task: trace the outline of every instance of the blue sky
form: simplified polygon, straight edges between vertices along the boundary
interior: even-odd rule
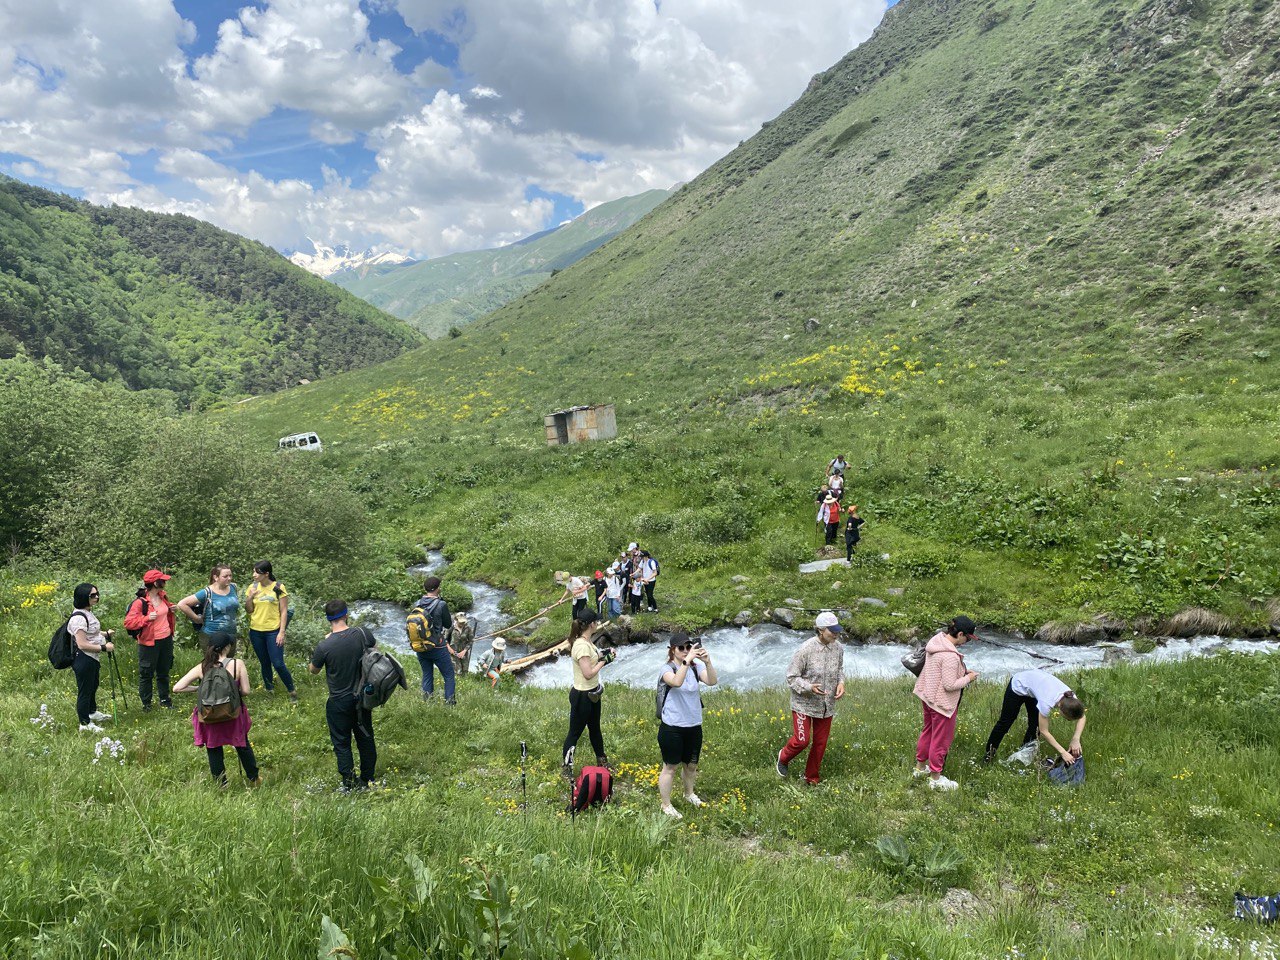
[[[94,4],[0,4],[0,172],[92,200],[191,214],[289,251],[321,244],[395,251],[421,257],[506,243],[561,222],[601,202],[690,179],[799,97],[809,80],[870,34],[886,8],[881,0],[619,0],[172,0],[95,0]]]

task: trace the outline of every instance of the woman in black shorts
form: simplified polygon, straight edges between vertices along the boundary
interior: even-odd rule
[[[659,676],[659,695],[665,694],[660,710],[658,741],[663,763],[659,779],[662,812],[677,819],[682,816],[671,804],[671,793],[677,769],[681,768],[685,799],[691,806],[700,807],[703,803],[694,790],[702,741],[702,707],[700,685],[716,685],[717,676],[708,654],[701,642],[693,643],[686,633],[676,632],[670,641],[667,660]]]

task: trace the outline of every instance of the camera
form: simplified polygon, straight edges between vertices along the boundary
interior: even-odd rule
[[[701,648],[703,645],[703,640],[699,637],[695,637],[691,639],[691,646],[697,648]]]

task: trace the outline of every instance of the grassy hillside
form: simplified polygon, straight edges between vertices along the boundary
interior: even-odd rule
[[[266,421],[320,430],[404,537],[445,540],[465,570],[542,591],[553,567],[593,568],[637,536],[663,557],[668,614],[704,622],[795,596],[814,606],[878,595],[890,604],[858,615],[867,632],[901,632],[960,607],[1012,628],[1114,615],[1153,630],[1182,606],[1220,610],[1235,630],[1267,626],[1280,590],[1280,425],[1276,199],[1280,108],[1265,82],[1279,65],[1276,3],[1077,2],[1062,0],[984,4],[909,0],[893,8],[874,37],[816,80],[792,108],[622,236],[455,339],[348,376],[244,406],[230,421],[248,427]],[[851,456],[853,497],[870,517],[857,570],[802,580],[793,566],[814,553],[811,492],[835,452]],[[539,418],[563,405],[615,402],[621,436],[611,444],[547,450]],[[753,573],[753,586],[732,592],[730,575]]]
[[[22,352],[137,389],[160,388],[186,402],[270,391],[390,358],[421,341],[417,334],[403,324],[297,268],[269,248],[188,217],[160,215],[129,208],[99,207],[0,177],[0,359]]]
[[[0,655],[7,666],[0,688],[0,831],[7,871],[0,893],[0,944],[12,960],[221,958],[231,941],[246,960],[325,956],[345,936],[357,957],[790,958],[1159,958],[1274,957],[1275,933],[1228,920],[1233,890],[1272,890],[1280,813],[1273,787],[1280,768],[1271,738],[1279,720],[1280,659],[1228,657],[1179,665],[1122,667],[1067,677],[1092,706],[1084,743],[1089,780],[1073,792],[1003,767],[976,764],[1001,694],[998,683],[980,682],[966,694],[948,772],[962,783],[958,794],[936,795],[908,775],[920,716],[907,680],[852,683],[836,722],[818,790],[780,782],[770,766],[788,724],[782,692],[708,692],[699,792],[708,804],[675,824],[658,813],[652,693],[610,686],[603,733],[618,774],[612,809],[569,822],[556,757],[566,722],[563,692],[465,682],[454,710],[400,693],[375,717],[381,783],[370,795],[335,797],[336,776],[324,726],[324,684],[297,668],[301,705],[257,691],[250,700],[255,750],[267,780],[255,793],[232,766],[226,792],[212,787],[202,753],[192,747],[188,694],[181,710],[138,714],[136,701],[104,735],[75,732],[72,677],[49,669],[43,651],[69,584],[47,569],[0,572]],[[101,580],[104,621],[119,619],[131,585]],[[520,813],[519,741],[529,743],[528,813]],[[130,686],[137,664],[127,641],[117,656]],[[194,650],[182,648],[177,666],[194,663]]]
[[[469,252],[414,263],[336,273],[329,279],[372,304],[403,319],[435,338],[461,327],[511,301],[582,258],[640,219],[670,195],[668,191],[652,190],[639,195],[599,205],[569,223],[502,248]]]

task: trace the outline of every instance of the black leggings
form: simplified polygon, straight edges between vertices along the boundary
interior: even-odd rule
[[[858,542],[859,538],[849,538],[847,535],[845,539],[846,547],[846,561],[851,562],[852,555]]]
[[[99,688],[101,667],[99,660],[77,649],[72,666],[77,682],[77,696],[76,707],[79,724],[90,724],[90,715],[97,711],[97,693]]]
[[[1035,697],[1014,692],[1010,683],[1006,686],[1001,711],[988,739],[987,748],[988,753],[998,749],[1003,739],[1016,721],[1019,711],[1025,707],[1028,720],[1027,731],[1023,741],[1023,745],[1034,742],[1038,735],[1038,711]]]
[[[564,743],[562,754],[563,762],[567,764],[571,763],[571,752],[576,746],[584,730],[588,731],[590,741],[597,759],[603,760],[606,756],[601,728],[601,704],[599,700],[592,701],[587,692],[572,687],[569,694],[570,710],[569,731]]]
[[[254,782],[258,776],[258,769],[252,746],[247,744],[243,747],[238,746],[234,747],[247,779]],[[226,782],[224,751],[222,747],[209,747],[207,751],[210,770],[215,780],[222,783]]]

